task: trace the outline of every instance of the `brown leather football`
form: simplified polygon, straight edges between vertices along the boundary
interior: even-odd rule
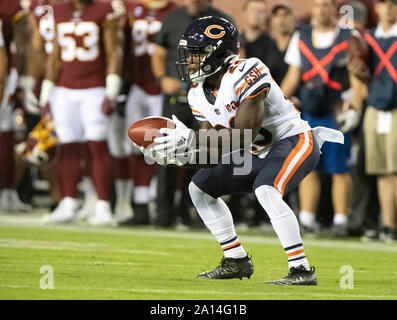
[[[173,121],[164,117],[156,117],[152,117],[144,118],[134,123],[128,130],[128,135],[131,140],[138,145],[146,148],[150,145],[154,144],[153,140],[158,137],[164,136],[158,131],[162,128],[168,128],[173,129],[176,127]]]

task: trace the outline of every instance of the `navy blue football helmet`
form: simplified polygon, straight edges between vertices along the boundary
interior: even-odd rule
[[[212,16],[207,16],[195,20],[187,27],[179,43],[179,61],[176,62],[178,73],[182,80],[187,81],[202,82],[208,77],[219,71],[224,67],[229,65],[238,55],[240,45],[239,42],[239,33],[236,27],[231,23],[225,19]],[[193,64],[198,64],[197,71],[193,73],[188,67]]]

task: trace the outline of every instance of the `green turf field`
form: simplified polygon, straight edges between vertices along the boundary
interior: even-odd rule
[[[275,235],[256,232],[238,234],[246,250],[252,254],[255,270],[250,280],[212,280],[196,279],[196,275],[217,266],[221,257],[219,246],[207,231],[185,231],[161,230],[150,228],[92,228],[84,226],[51,226],[11,224],[2,222],[0,217],[0,299],[162,299],[185,299],[189,300],[214,299],[240,300],[267,299],[397,299],[397,246],[378,243],[365,244],[356,239],[343,241],[310,239],[304,239],[305,250],[311,264],[315,266],[319,283],[318,287],[283,287],[267,285],[266,281],[281,278],[288,272],[285,255]],[[345,265],[352,266],[354,289],[342,289],[339,283],[344,274],[339,271]],[[53,289],[40,289],[40,283],[51,284],[44,279],[50,275],[47,269],[40,273],[42,266],[53,267]]]

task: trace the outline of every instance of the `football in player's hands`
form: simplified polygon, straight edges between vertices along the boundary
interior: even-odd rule
[[[115,101],[112,100],[108,97],[106,95],[102,103],[101,107],[101,111],[104,115],[109,116],[115,111],[116,105]]]
[[[134,123],[128,130],[128,135],[131,140],[136,144],[145,148],[155,146],[154,139],[164,135],[160,133],[160,128],[166,128],[175,129],[176,127],[175,123],[170,119],[163,117],[156,116],[158,117],[150,117],[144,118]]]

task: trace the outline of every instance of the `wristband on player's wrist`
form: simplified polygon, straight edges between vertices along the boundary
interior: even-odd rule
[[[49,101],[50,97],[52,91],[55,86],[55,83],[50,80],[46,79],[42,82],[40,95],[39,102],[40,107],[44,107]]]
[[[106,77],[106,86],[105,90],[106,92],[106,96],[112,100],[115,100],[120,91],[122,81],[121,77],[115,74],[108,74]]]

